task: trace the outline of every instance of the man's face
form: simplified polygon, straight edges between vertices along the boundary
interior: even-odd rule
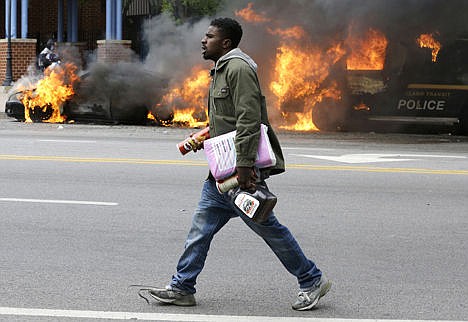
[[[202,39],[201,42],[202,55],[204,59],[208,60],[212,60],[216,62],[218,59],[230,50],[229,45],[230,47],[230,40],[222,37],[222,35],[218,28],[214,26],[209,26],[205,35]]]

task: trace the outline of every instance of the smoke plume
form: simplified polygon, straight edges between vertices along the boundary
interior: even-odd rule
[[[227,5],[218,12],[217,16],[226,16],[236,18],[243,25],[244,37],[239,46],[257,61],[260,73],[267,74],[266,70],[270,68],[280,39],[268,33],[268,28],[287,28],[299,25],[307,32],[306,42],[318,44],[325,44],[333,40],[345,40],[351,25],[356,30],[372,27],[381,30],[390,40],[409,43],[422,33],[438,33],[442,39],[448,42],[462,35],[467,31],[465,14],[468,9],[468,1],[460,0],[304,0],[267,0],[251,1],[256,12],[266,17],[268,21],[257,23],[247,22],[236,16],[235,12],[247,6],[249,1],[245,0],[227,1]],[[168,79],[177,81],[186,76],[194,65],[202,63],[200,52],[200,41],[210,22],[210,18],[206,18],[194,23],[193,22],[177,25],[169,17],[162,15],[149,20],[145,26],[145,38],[149,46],[149,53],[144,63],[146,68],[162,75]]]

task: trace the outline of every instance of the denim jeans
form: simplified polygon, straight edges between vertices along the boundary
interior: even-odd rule
[[[189,293],[195,293],[196,278],[203,269],[211,241],[216,233],[233,217],[239,217],[256,233],[264,240],[273,251],[287,270],[298,279],[299,287],[305,289],[312,287],[322,274],[315,264],[305,256],[297,242],[286,226],[280,224],[272,212],[268,220],[260,224],[255,222],[236,209],[226,194],[220,194],[217,189],[215,181],[207,179],[204,184],[198,206],[193,216],[192,225],[185,243],[185,249],[178,262],[176,274],[172,276],[171,286],[179,290]]]

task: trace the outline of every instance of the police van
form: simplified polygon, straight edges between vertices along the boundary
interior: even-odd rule
[[[344,91],[342,105],[346,106],[346,111],[336,114],[340,116],[332,121],[328,118],[325,122],[318,119],[319,126],[326,128],[332,126],[350,130],[393,130],[397,131],[416,130],[420,132],[447,130],[457,134],[468,134],[468,39],[460,38],[455,40],[449,45],[442,47],[438,53],[435,62],[431,51],[426,48],[421,48],[415,44],[406,44],[398,42],[388,46],[384,70],[346,70],[344,78]]]

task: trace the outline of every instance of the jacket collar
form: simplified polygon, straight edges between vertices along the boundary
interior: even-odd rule
[[[220,69],[221,68],[231,59],[235,58],[239,58],[245,61],[254,71],[255,72],[257,72],[257,65],[253,59],[242,51],[240,48],[235,48],[230,51],[221,57],[219,58],[214,67],[215,71]]]
[[[213,78],[213,82],[212,85],[215,86],[216,79],[216,75],[217,71],[227,64],[227,62],[231,59],[235,58],[239,58],[243,60],[252,68],[256,75],[257,71],[257,65],[253,59],[238,48],[235,48],[230,51],[218,59],[215,65],[211,71],[210,70],[210,74]]]

